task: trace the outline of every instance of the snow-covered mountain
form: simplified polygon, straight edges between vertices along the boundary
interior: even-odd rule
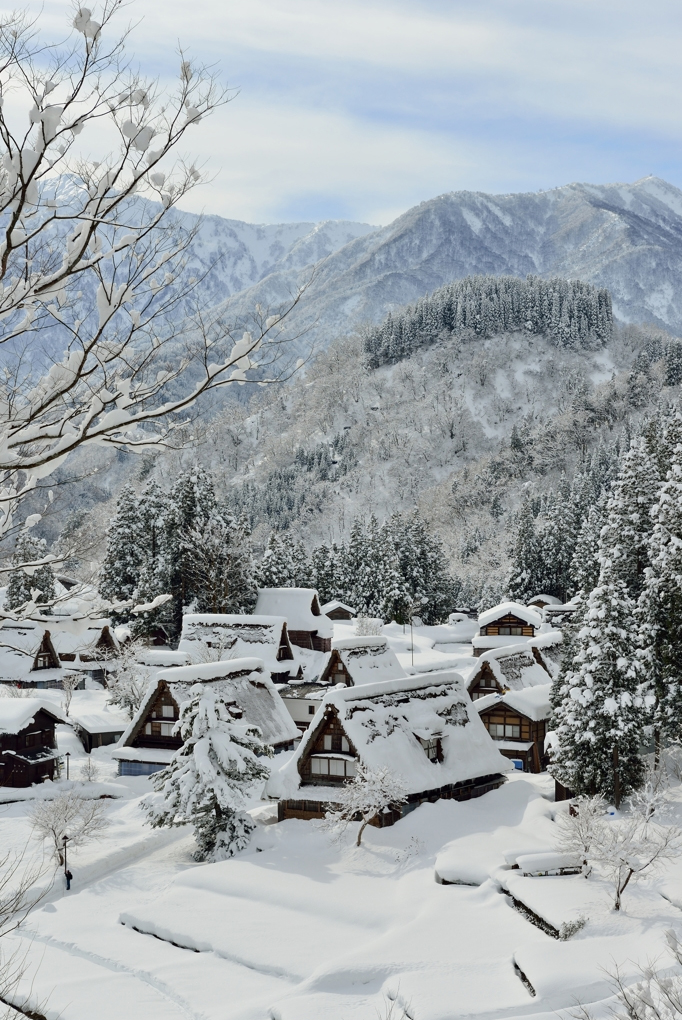
[[[444,194],[412,208],[388,226],[360,233],[319,263],[305,299],[295,314],[296,325],[315,323],[312,333],[322,343],[364,321],[378,321],[388,312],[452,280],[476,273],[554,276],[582,279],[611,289],[615,314],[624,321],[656,323],[674,332],[682,331],[682,191],[659,179],[650,176],[632,184],[572,184],[545,192],[503,195],[463,192]],[[296,246],[297,265],[281,258],[276,268],[233,297],[228,306],[244,315],[258,302],[270,307],[284,300],[313,267],[300,270],[300,257],[310,249]],[[250,264],[246,253],[236,266]]]

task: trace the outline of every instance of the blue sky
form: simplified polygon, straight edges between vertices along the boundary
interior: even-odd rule
[[[652,172],[682,187],[682,4],[677,0],[423,0],[136,0],[123,17],[141,20],[130,43],[142,70],[166,80],[175,72],[178,39],[198,59],[219,64],[226,82],[240,90],[234,101],[198,128],[192,140],[215,179],[192,196],[191,208],[255,222],[341,218],[384,224],[416,203],[447,191],[464,189],[497,192],[547,189],[574,181],[633,181]],[[47,23],[64,23],[69,8],[59,0],[47,0],[41,6]]]

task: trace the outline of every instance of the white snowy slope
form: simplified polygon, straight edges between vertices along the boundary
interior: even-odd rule
[[[657,323],[675,331],[682,328],[682,192],[669,183],[652,176],[630,184],[571,184],[545,192],[501,195],[467,192],[447,193],[415,206],[389,225],[352,239],[319,265],[305,300],[295,314],[295,324],[313,326],[311,334],[323,343],[365,321],[379,321],[386,313],[454,279],[477,273],[574,277],[611,289],[616,315],[625,321]],[[311,273],[281,266],[232,299],[229,307],[243,315],[258,302],[269,307],[286,300],[295,285]]]

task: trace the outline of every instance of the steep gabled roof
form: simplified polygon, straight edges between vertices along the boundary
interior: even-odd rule
[[[501,756],[482,723],[464,688],[463,680],[458,673],[447,671],[425,677],[411,677],[357,687],[332,689],[323,699],[295,754],[268,782],[265,790],[270,797],[296,797],[300,786],[299,762],[309,755],[329,714],[335,714],[360,759],[371,768],[386,767],[403,778],[409,793],[419,793],[483,776],[509,771],[509,762]],[[443,762],[434,762],[429,760],[419,739],[439,738],[442,742]]]
[[[486,696],[473,703],[478,714],[499,704],[505,705],[535,722],[548,719],[551,711],[550,700],[550,694],[551,684],[547,683],[545,685],[517,691],[509,691],[503,694],[494,693]]]
[[[561,600],[556,597],[544,593],[540,593],[529,599],[527,605],[532,608],[533,603],[541,601],[546,605],[554,606],[561,605]]]
[[[480,627],[486,626],[509,614],[515,616],[529,625],[539,628],[542,622],[540,613],[533,609],[515,602],[505,602],[493,607],[478,615],[478,622]]]
[[[546,684],[551,676],[536,659],[529,645],[516,644],[500,647],[484,653],[479,658],[477,667],[469,677],[467,686],[469,691],[476,686],[487,665],[500,687],[512,690],[519,690],[529,687],[534,687]]]
[[[356,616],[357,610],[338,600],[331,600],[331,601],[321,606],[321,612],[325,615],[332,611],[339,609],[343,609]]]
[[[332,641],[332,652],[336,651],[351,677],[355,685],[364,685],[381,681],[398,679],[407,676],[392,649],[388,645],[387,638],[380,636],[358,636]],[[332,679],[331,675],[333,656],[321,679],[326,682]]]
[[[290,631],[316,631],[321,638],[331,638],[333,634],[333,622],[322,613],[318,594],[315,589],[297,588],[260,588],[258,594],[254,614],[285,617]]]
[[[58,722],[67,722],[66,718],[61,711],[52,703],[39,698],[4,698],[0,699],[0,734],[17,734],[28,726],[33,720],[39,711],[44,711]]]
[[[171,668],[159,672],[155,680],[150,683],[140,708],[121,739],[119,746],[123,747],[131,744],[137,735],[162,684],[166,685],[171,695],[178,705],[190,698],[190,688],[197,683],[209,683],[226,702],[236,704],[242,711],[244,720],[259,727],[264,742],[273,745],[287,743],[299,737],[299,732],[270,677],[266,674],[262,660],[255,658],[243,658],[219,662]]]
[[[269,673],[289,673],[292,678],[298,674],[299,664],[288,637],[287,620],[282,616],[251,615],[243,614],[185,614],[183,618],[183,624],[179,650],[188,652],[192,659],[200,642],[222,648],[221,655],[225,658],[257,657],[263,660]],[[280,648],[284,653],[284,658],[278,659]]]
[[[552,678],[556,677],[561,667],[563,652],[563,636],[561,631],[557,629],[552,629],[528,639],[528,645],[537,660]],[[549,626],[545,623],[542,627]]]

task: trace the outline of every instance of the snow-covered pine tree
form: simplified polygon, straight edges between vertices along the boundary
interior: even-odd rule
[[[17,539],[11,563],[17,568],[10,572],[5,601],[5,608],[15,611],[32,600],[31,591],[36,589],[41,593],[37,600],[38,605],[47,604],[41,608],[41,613],[49,615],[53,612],[50,603],[55,597],[55,581],[52,569],[49,564],[33,569],[31,575],[21,568],[21,564],[30,564],[43,559],[47,553],[47,544],[45,540],[33,535],[30,530],[26,529],[21,531]]]
[[[661,481],[657,463],[648,450],[646,442],[642,436],[631,441],[629,449],[622,455],[619,473],[613,485],[607,502],[605,523],[600,535],[599,549],[600,563],[609,567],[610,575],[622,579],[633,601],[638,599],[644,586],[646,568],[648,564],[648,544],[652,529],[651,509],[655,501]]]
[[[601,795],[617,804],[644,781],[644,766],[640,753],[644,737],[645,715],[641,687],[643,672],[641,660],[638,655],[633,603],[622,580],[611,576],[603,569],[599,584],[591,593],[585,606],[582,626],[575,640],[576,656],[566,655],[564,666],[552,686],[551,697],[553,711],[550,726],[556,732],[557,745],[550,771],[558,781],[577,794]]]
[[[190,577],[192,550],[186,542],[190,532],[208,519],[217,505],[212,476],[204,468],[195,467],[179,476],[169,495],[169,511],[166,517],[166,530],[165,541],[168,566],[168,579],[173,600],[169,607],[169,614],[173,637],[181,632],[183,610],[193,604],[196,595]]]
[[[607,498],[605,493],[598,503],[590,508],[578,534],[569,572],[572,585],[572,594],[583,593],[585,597],[596,587],[599,579],[600,566],[599,553],[599,538],[604,522],[605,511]]]
[[[183,540],[186,556],[188,579],[194,595],[196,611],[202,613],[243,613],[252,611],[256,600],[257,592],[249,530],[244,515],[237,521],[226,508],[215,508],[206,519],[201,518]]]
[[[449,573],[445,554],[440,539],[429,533],[426,523],[416,509],[408,514],[394,513],[387,523],[386,528],[391,537],[397,556],[400,575],[412,603],[421,607],[417,612],[427,625],[442,623],[455,607],[456,585]]]
[[[530,499],[525,498],[518,515],[510,553],[511,564],[506,586],[511,599],[522,603],[526,602],[540,591],[539,563],[533,511]]]
[[[376,518],[373,514],[366,525],[360,517],[354,521],[348,545],[345,549],[341,573],[346,599],[360,615],[401,622],[409,617],[412,600],[406,585],[401,576],[398,559],[390,531],[386,526],[380,527]]]
[[[309,573],[309,569],[304,547],[301,542],[296,542],[289,531],[281,532],[273,531],[270,535],[262,560],[258,568],[257,574],[259,586],[264,588],[293,587],[307,586],[304,582]]]
[[[343,601],[346,592],[341,589],[339,577],[340,563],[343,553],[334,542],[331,546],[321,545],[316,547],[312,553],[310,563],[310,586],[316,589],[323,604],[337,598]]]
[[[651,702],[656,746],[668,740],[677,741],[682,738],[682,418],[678,414],[669,424],[666,431],[668,446],[677,438],[679,442],[673,447],[667,478],[661,487],[651,513],[653,527],[648,546],[649,567],[638,607],[640,641],[647,680],[645,688]]]
[[[122,488],[117,499],[115,517],[111,520],[107,533],[107,542],[106,551],[100,574],[99,591],[101,596],[111,601],[131,599],[140,579],[140,575],[145,559],[144,527],[140,511],[140,500],[132,486],[126,484]]]
[[[239,710],[227,704],[209,684],[195,684],[189,691],[189,700],[182,703],[177,728],[184,743],[167,767],[153,776],[155,794],[141,802],[152,827],[193,824],[198,849],[195,856],[199,860],[223,860],[246,848],[255,825],[245,810],[248,796],[257,782],[266,780],[270,772],[262,756],[272,756],[272,749],[263,743],[258,728],[243,721]]]
[[[170,507],[168,494],[153,480],[146,487],[142,493],[139,502],[140,517],[142,522],[142,534],[140,542],[142,549],[142,562],[138,583],[132,596],[137,604],[150,603],[159,595],[169,593],[171,589],[168,547],[168,522]],[[133,636],[147,641],[161,631],[168,637],[172,635],[174,627],[173,603],[166,603],[157,609],[134,616],[130,622]]]

